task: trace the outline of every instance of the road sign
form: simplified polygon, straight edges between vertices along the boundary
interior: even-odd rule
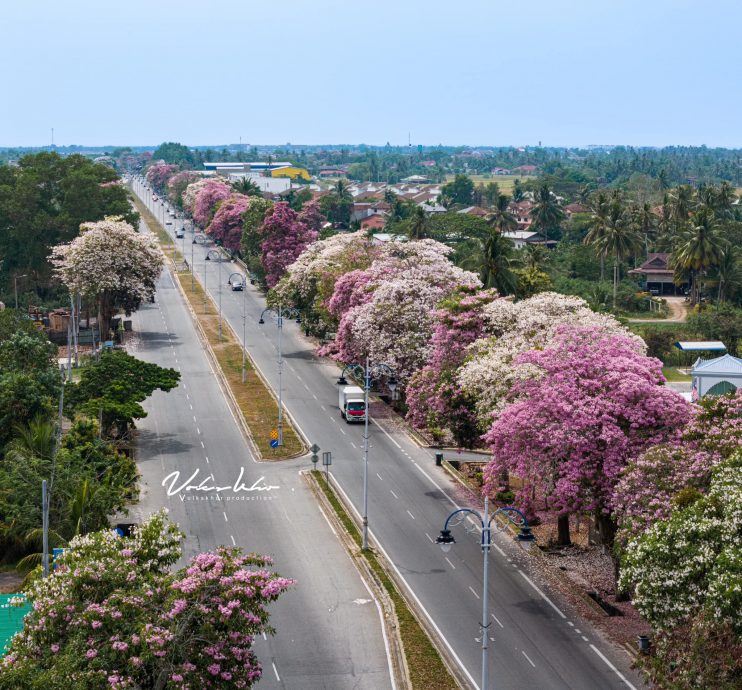
[[[278,432],[276,429],[272,429],[270,433],[270,439],[273,440],[278,440],[279,437]]]
[[[331,452],[323,452],[322,455],[322,462],[323,466],[327,466],[332,464],[332,459]]]
[[[311,456],[311,460],[316,466],[316,464],[318,461],[319,460],[318,455],[314,454]]]
[[[313,454],[317,454],[321,449],[316,443],[312,445],[310,449]]]
[[[272,448],[276,449],[279,445],[278,439],[272,439],[270,442],[271,449]]]

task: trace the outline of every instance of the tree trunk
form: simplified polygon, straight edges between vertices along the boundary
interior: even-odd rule
[[[569,514],[558,516],[558,546],[569,546],[572,544],[570,534]]]
[[[615,311],[616,308],[617,296],[618,268],[617,261],[614,260],[613,273],[613,310]]]
[[[601,255],[600,260],[600,281],[602,282],[604,281],[605,273],[605,257]]]

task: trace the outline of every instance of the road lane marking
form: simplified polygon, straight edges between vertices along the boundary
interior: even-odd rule
[[[577,629],[575,629],[575,631],[577,634],[581,634],[581,630]]]
[[[415,520],[415,518],[413,514],[408,510],[407,511],[408,515],[414,520]]]
[[[226,512],[223,511],[223,515],[226,523],[227,521],[228,523],[228,518]]]
[[[208,456],[205,456],[206,463],[209,464],[210,461],[209,460]]]
[[[525,651],[521,650],[523,655],[534,668],[535,668],[535,664],[534,663],[528,656]]]
[[[435,544],[435,542],[432,538],[428,533],[425,533],[426,537],[429,539],[431,543]]]
[[[566,615],[545,595],[525,573],[521,570],[519,570],[520,573],[524,578],[539,595],[559,614],[561,618],[566,619]]]
[[[631,684],[615,666],[600,651],[594,644],[590,644],[591,649],[603,660],[606,664],[626,685],[631,690],[637,690],[635,686]]]
[[[204,442],[202,440],[201,442],[202,448],[205,448]]]
[[[358,447],[354,444],[356,443],[351,442],[351,445],[355,448],[356,448]]]
[[[276,668],[275,662],[271,662],[277,681],[280,682],[280,677]]]
[[[402,447],[377,421],[376,426],[400,449],[401,451]]]
[[[263,639],[267,641],[267,637],[265,632],[262,633]]]
[[[326,411],[326,407],[324,405],[320,405],[321,409],[324,411]]]
[[[316,400],[318,400],[317,396],[314,394],[312,394],[312,397]]]
[[[493,614],[491,614],[492,617],[499,626],[504,629],[504,626],[497,617]]]
[[[382,477],[377,472],[376,475],[381,481],[383,481]]]
[[[195,415],[193,415],[193,421],[196,422],[197,420]]]
[[[236,542],[234,537],[235,536],[231,535],[230,536],[233,546],[236,546]]]
[[[477,599],[480,599],[480,597],[476,592],[470,585],[469,587],[470,591],[472,592]]]
[[[581,636],[584,641],[587,642],[589,641],[587,637],[583,635]]]
[[[567,621],[567,624],[572,627],[574,627],[574,623],[570,621]]]
[[[340,430],[343,435],[347,435],[345,431],[341,428],[340,429]]]
[[[444,557],[445,559],[449,564],[452,568],[452,569],[456,569],[455,565],[450,561],[448,557]]]
[[[398,499],[398,497],[394,492],[393,490],[390,490],[390,493],[396,498],[394,499]]]
[[[192,411],[193,409],[193,405],[189,403],[189,406]]]
[[[201,433],[199,428],[197,426],[197,434],[199,434],[200,436]]]

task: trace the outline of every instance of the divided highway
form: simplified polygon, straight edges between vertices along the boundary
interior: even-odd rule
[[[168,393],[157,392],[144,404],[149,416],[139,422],[139,467],[142,474],[142,501],[132,512],[136,520],[164,506],[186,534],[183,563],[194,554],[223,545],[237,545],[246,550],[273,556],[278,573],[298,579],[298,584],[271,606],[271,621],[278,635],[256,641],[255,650],[264,667],[260,687],[305,689],[392,688],[379,610],[299,473],[300,461],[276,464],[256,463],[236,423],[197,334],[189,312],[169,272],[164,271],[157,286],[156,303],[144,305],[133,318],[137,337],[129,350],[142,359],[181,371],[181,385]],[[264,487],[263,491],[188,492],[175,490],[198,471],[192,485],[213,474],[211,485],[234,485],[243,469],[242,485]],[[163,486],[163,480],[177,470],[181,475]]]
[[[469,679],[471,686],[479,688],[481,653],[479,625],[481,616],[482,559],[478,535],[462,524],[453,529],[458,543],[445,555],[433,542],[449,512],[468,502],[443,470],[435,467],[431,450],[419,448],[404,431],[386,420],[372,418],[369,467],[369,523],[372,539],[387,555]],[[490,687],[499,689],[579,690],[643,688],[638,675],[630,669],[630,655],[606,641],[597,630],[579,618],[561,599],[540,585],[526,558],[506,535],[498,535],[490,559],[490,620],[486,622],[490,638]],[[299,327],[285,318],[283,333],[283,398],[285,406],[308,441],[333,452],[332,476],[358,511],[363,501],[362,425],[345,425],[337,408],[337,366],[315,356],[312,345],[303,336]],[[266,301],[256,288],[247,287],[247,350],[275,391],[278,385],[276,335],[276,322],[257,323]],[[226,262],[222,269],[221,303],[224,317],[238,334],[242,333],[243,294],[226,288],[227,275],[241,268]],[[218,263],[205,260],[207,248],[194,245],[195,268],[200,279],[206,276],[207,289],[216,303],[218,299]],[[332,583],[319,583],[318,588],[332,587]],[[142,198],[159,212],[159,205]],[[186,243],[190,244],[192,235],[186,234]],[[143,192],[135,182],[135,191]]]

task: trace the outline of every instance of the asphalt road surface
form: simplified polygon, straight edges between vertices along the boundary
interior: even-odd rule
[[[392,421],[372,418],[369,460],[369,526],[373,541],[383,550],[473,686],[479,688],[481,664],[482,557],[478,534],[467,522],[454,528],[457,543],[447,555],[433,543],[448,514],[466,499],[444,470],[435,467],[432,451],[417,446],[403,430],[395,428]],[[632,669],[629,654],[605,640],[598,631],[577,616],[562,599],[539,583],[526,558],[506,534],[498,534],[490,557],[488,634],[492,640],[489,656],[490,689],[586,690],[644,687],[638,675]],[[363,504],[362,425],[348,425],[341,419],[337,405],[338,366],[315,356],[313,347],[293,321],[284,318],[283,337],[283,403],[308,441],[333,452],[332,476],[358,512]],[[247,350],[275,391],[278,387],[276,322],[267,315],[263,326],[257,324],[266,301],[255,287],[233,293],[225,283],[229,274],[242,268],[227,262],[221,265],[221,299],[223,316],[239,335],[243,332],[243,307],[247,314]],[[196,270],[216,304],[219,291],[219,262],[205,261],[207,247],[193,245]],[[193,235],[186,233],[186,246]]]
[[[238,545],[248,551],[272,555],[278,573],[298,579],[298,584],[271,606],[271,622],[278,634],[256,641],[255,650],[264,668],[260,688],[364,688],[368,690],[392,687],[378,607],[299,474],[299,462],[275,464],[256,463],[233,417],[223,393],[207,359],[188,312],[170,274],[166,270],[157,285],[156,303],[144,305],[134,316],[136,338],[130,351],[140,358],[180,370],[181,385],[168,393],[157,392],[144,404],[149,416],[139,422],[139,465],[143,478],[143,499],[133,512],[136,519],[164,506],[186,534],[184,559],[219,545]],[[212,473],[215,479],[209,485],[232,486],[243,469],[242,482],[245,486],[279,487],[261,491],[174,492],[198,470],[199,474],[190,484],[197,484]],[[181,473],[168,495],[173,478],[164,487],[162,481],[175,470]]]

